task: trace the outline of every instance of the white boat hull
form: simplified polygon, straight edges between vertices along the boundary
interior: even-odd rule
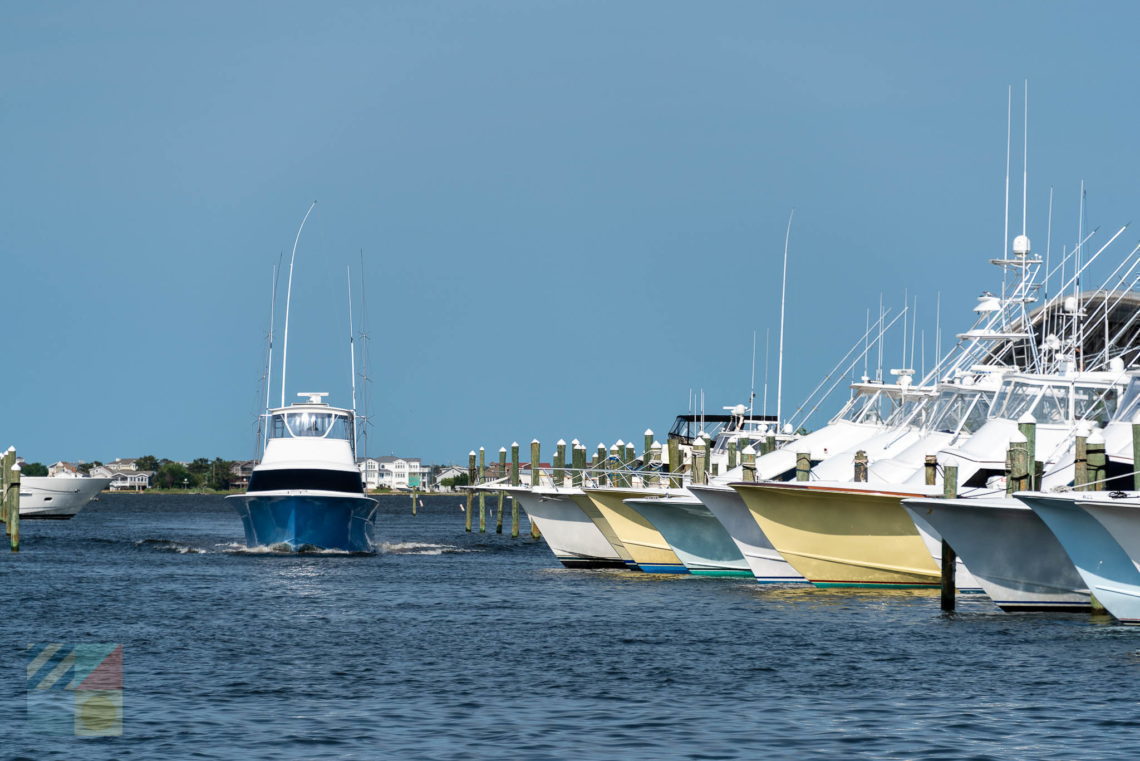
[[[602,567],[625,568],[626,564],[591,518],[567,494],[561,494],[555,489],[509,488],[503,489],[517,500],[529,517],[538,527],[542,536],[557,559],[566,567]]]
[[[23,476],[20,482],[20,519],[70,519],[79,512],[110,484],[110,478],[71,477],[39,477]]]
[[[1090,603],[1086,585],[1052,532],[1033,512],[1016,500],[1007,498],[960,499],[913,498],[902,502],[911,517],[928,523],[946,540],[968,567],[986,594],[1004,611],[1089,611]]]

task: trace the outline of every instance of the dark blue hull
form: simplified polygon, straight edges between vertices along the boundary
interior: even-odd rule
[[[248,547],[285,545],[294,550],[311,548],[359,553],[375,551],[373,532],[377,503],[371,498],[347,494],[343,496],[305,495],[260,496],[247,494],[231,498],[242,520]]]

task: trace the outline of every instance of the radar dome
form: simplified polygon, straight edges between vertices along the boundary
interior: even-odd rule
[[[1030,254],[1030,240],[1027,236],[1022,234],[1015,237],[1013,241],[1012,248],[1015,255],[1024,256]]]

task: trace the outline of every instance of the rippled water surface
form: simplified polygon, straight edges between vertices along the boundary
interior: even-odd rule
[[[70,522],[25,522],[23,553],[0,557],[4,689],[0,712],[0,757],[29,759],[685,759],[1086,759],[1131,757],[1140,722],[1135,684],[1140,673],[1140,631],[1081,616],[1006,615],[981,598],[963,601],[954,616],[941,615],[936,594],[761,587],[749,581],[562,569],[541,542],[499,534],[464,533],[458,497],[430,498],[414,518],[407,498],[384,498],[378,530],[385,547],[377,556],[245,552],[239,518],[218,497],[107,496]],[[24,723],[25,645],[32,642],[116,642],[124,644],[124,737],[85,739],[31,735]]]

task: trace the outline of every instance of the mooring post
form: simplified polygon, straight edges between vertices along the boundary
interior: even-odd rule
[[[540,443],[537,439],[533,439],[531,443],[530,453],[531,461],[531,489],[536,488],[539,484]],[[532,517],[528,515],[528,519],[531,529],[530,533],[533,539],[538,539],[541,535],[537,525]]]
[[[866,482],[868,479],[868,466],[869,460],[865,450],[857,450],[854,457],[854,482]]]
[[[566,442],[560,438],[556,444],[556,449],[553,461],[553,479],[555,488],[563,488],[566,447]]]
[[[512,443],[511,448],[511,459],[510,482],[511,486],[520,486],[520,446],[517,441]]]
[[[480,490],[479,495],[479,529],[480,533],[486,533],[485,491]],[[478,482],[481,486],[485,480],[485,448],[481,446],[478,451]]]
[[[942,543],[942,610],[952,614],[957,601],[955,596],[958,591],[958,584],[954,578],[958,570],[958,554],[954,553],[954,548],[943,538]],[[958,466],[945,463],[942,469],[942,493],[943,499],[955,499],[958,495]]]
[[[412,516],[417,516],[417,490],[413,487],[411,491],[411,512]]]
[[[765,446],[766,450],[764,454],[770,453],[776,450],[777,446],[777,439],[775,431],[772,431],[767,434],[765,441]]]
[[[756,451],[750,444],[742,450],[742,460],[743,480],[746,482],[756,482]]]
[[[924,481],[926,485],[932,486],[936,484],[937,468],[937,455],[926,455],[924,462],[924,473],[925,477]]]
[[[943,537],[941,544],[941,610],[949,612],[954,612],[956,605],[956,553]],[[945,463],[943,468],[944,478],[943,498],[952,499],[957,497],[958,468],[956,464]]]
[[[711,460],[712,442],[710,437],[702,431],[703,453],[704,451],[703,470],[702,483],[707,484],[709,479],[709,475],[711,470]]]
[[[468,473],[468,485],[465,515],[465,531],[469,533],[472,531],[472,514],[474,509],[473,502],[474,492],[472,487],[476,484],[476,454],[474,450],[469,451]]]
[[[504,491],[498,491],[496,533],[500,535],[503,531],[503,523]],[[497,478],[501,480],[507,472],[506,463],[507,452],[505,447],[500,447],[499,454]]]
[[[1028,470],[1028,481],[1027,490],[1039,490],[1040,486],[1036,464],[1036,420],[1032,414],[1027,413],[1018,420],[1018,430],[1026,439]]]
[[[1140,492],[1140,411],[1133,419],[1131,427],[1132,439],[1133,465],[1133,489]]]
[[[1087,445],[1088,429],[1083,423],[1078,425],[1074,451],[1074,489],[1078,491],[1085,491],[1089,481],[1087,455]]]
[[[1007,456],[1007,477],[1006,495],[1010,496],[1017,491],[1025,490],[1028,486],[1030,469],[1026,437],[1019,432],[1011,435]]]
[[[736,445],[739,443],[739,440],[735,442],[730,442],[727,448],[727,470],[731,471],[737,467],[737,457],[738,449]]]
[[[610,485],[617,487],[623,486],[623,476],[620,470],[621,449],[618,443],[614,443],[609,450],[609,456],[606,461],[607,467],[610,472]]]
[[[662,460],[662,444],[655,440],[651,442],[649,453],[647,456],[647,463],[653,463],[654,470],[650,480],[653,487],[659,487],[661,484],[661,478],[659,466]]]
[[[1101,428],[1095,428],[1086,440],[1086,454],[1088,481],[1088,490],[1095,491],[1105,491],[1107,472],[1107,463],[1105,437]]]
[[[692,446],[693,465],[691,477],[692,483],[698,485],[706,484],[705,473],[706,451],[705,440],[699,436]]]
[[[572,451],[572,455],[574,463],[574,472],[572,478],[572,485],[580,488],[583,484],[583,476],[587,461],[587,452],[586,447],[575,440]]]
[[[8,489],[9,501],[8,526],[7,530],[10,542],[10,548],[12,552],[18,552],[20,541],[20,520],[19,513],[21,470],[21,466],[14,461],[9,470],[9,480]],[[13,451],[13,461],[16,455]]]
[[[810,459],[810,453],[804,452],[798,452],[796,455],[796,481],[809,481],[811,466]]]
[[[603,486],[607,485],[607,465],[608,451],[604,444],[599,442],[596,451],[594,465],[595,471],[594,476],[597,486]]]
[[[667,441],[668,459],[668,470],[670,474],[669,483],[669,488],[680,488],[681,484],[680,470],[682,466],[679,440],[675,438],[669,438]]]
[[[653,431],[647,428],[643,435],[643,461],[646,465],[653,460],[652,452],[655,441]]]

